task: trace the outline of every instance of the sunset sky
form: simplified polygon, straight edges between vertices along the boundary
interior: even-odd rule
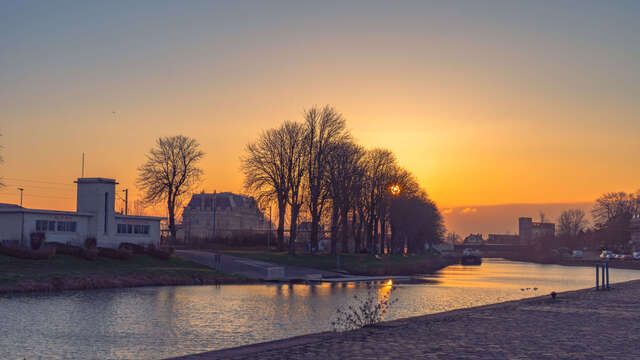
[[[86,175],[116,178],[134,200],[136,171],[157,136],[183,134],[198,139],[207,155],[202,165],[205,172],[202,190],[243,192],[239,161],[244,145],[264,130],[286,120],[300,120],[303,110],[315,104],[331,104],[343,113],[355,138],[366,147],[386,147],[395,152],[401,165],[410,170],[441,208],[466,207],[501,204],[587,202],[608,191],[635,191],[640,185],[640,1],[497,2],[349,1],[161,2],[25,1],[0,4],[0,128],[3,159],[0,172],[7,186],[0,191],[0,202],[18,202],[17,186],[24,186],[25,207],[75,209],[75,188],[71,182],[80,176],[82,151],[87,157]]]

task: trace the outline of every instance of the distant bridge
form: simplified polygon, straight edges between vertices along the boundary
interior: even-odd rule
[[[497,257],[509,255],[514,255],[519,254],[530,249],[530,245],[503,244],[456,244],[453,251],[461,253],[465,249],[470,249],[477,250],[481,251],[483,257]]]

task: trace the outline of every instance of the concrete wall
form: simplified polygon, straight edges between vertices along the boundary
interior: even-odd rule
[[[138,217],[118,215],[115,216],[116,228],[117,224],[132,225],[132,226],[139,225],[149,225],[149,234],[121,233],[116,232],[108,241],[103,240],[102,244],[100,246],[117,248],[122,242],[132,243],[140,245],[151,245],[149,244],[159,245],[160,235],[160,221]]]
[[[114,179],[91,178],[82,178],[77,180],[77,211],[95,214],[89,221],[89,231],[88,236],[95,237],[98,243],[110,243],[114,241],[111,237],[116,233],[115,216],[114,205],[115,207],[115,187],[116,183]]]
[[[0,241],[20,241],[21,235],[21,227],[22,215],[19,213],[0,213]]]

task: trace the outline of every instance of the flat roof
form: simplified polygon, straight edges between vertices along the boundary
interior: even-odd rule
[[[117,184],[116,180],[115,179],[96,177],[92,177],[94,178],[79,178],[74,182],[77,183],[102,183],[113,184]]]
[[[82,216],[86,217],[90,217],[96,214],[83,212],[65,211],[54,210],[34,209],[22,208],[18,206],[14,208],[0,208],[0,213],[34,213],[38,214],[59,215]]]
[[[166,220],[166,218],[164,217],[145,216],[127,215],[119,214],[115,214],[115,217],[122,218],[136,219],[147,220],[154,220],[159,221]]]

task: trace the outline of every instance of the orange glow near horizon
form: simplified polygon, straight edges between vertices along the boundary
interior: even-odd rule
[[[4,28],[18,30],[0,32],[0,51],[3,55],[0,73],[0,149],[3,158],[0,173],[6,186],[0,189],[0,202],[18,203],[18,187],[23,187],[25,207],[67,210],[75,209],[75,179],[80,176],[82,151],[86,153],[86,176],[116,178],[119,192],[129,188],[129,208],[140,196],[135,184],[138,169],[157,137],[180,134],[198,139],[206,155],[201,164],[205,176],[196,191],[244,193],[239,159],[246,144],[268,129],[286,120],[301,121],[303,110],[315,105],[330,104],[343,114],[354,139],[366,148],[388,148],[396,154],[399,164],[411,172],[440,208],[522,203],[562,203],[592,201],[607,191],[634,191],[639,188],[640,112],[637,103],[640,48],[636,40],[638,23],[623,6],[595,5],[617,16],[601,16],[599,11],[583,12],[559,4],[551,7],[533,2],[511,7],[493,4],[408,3],[403,6],[370,3],[330,5],[317,3],[280,5],[220,3],[168,4],[164,6],[136,6],[115,2],[37,10],[19,2],[4,10]],[[160,204],[151,213],[161,216],[165,211]]]

